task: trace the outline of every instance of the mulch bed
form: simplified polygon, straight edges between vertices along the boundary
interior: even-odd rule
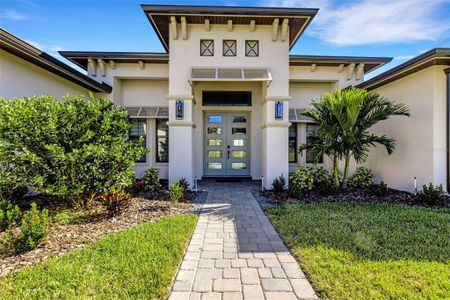
[[[417,202],[417,198],[414,194],[389,188],[387,194],[383,196],[374,195],[368,188],[347,187],[339,189],[337,192],[331,195],[325,195],[312,191],[304,195],[301,199],[297,199],[289,197],[288,192],[275,192],[268,190],[258,192],[259,196],[265,199],[270,206],[276,206],[285,204],[306,203],[313,203],[326,201],[329,202],[365,203],[391,203],[426,206]],[[450,202],[448,196],[445,207],[450,207]],[[443,207],[442,205],[437,207]]]
[[[50,221],[48,238],[46,243],[40,247],[31,251],[20,254],[9,254],[5,252],[0,252],[0,277],[5,276],[12,271],[28,266],[32,266],[50,257],[57,256],[70,251],[81,248],[96,241],[105,234],[121,231],[127,229],[144,222],[150,222],[155,221],[163,217],[176,214],[192,212],[196,206],[192,203],[200,193],[191,192],[187,192],[185,197],[176,206],[166,199],[168,199],[168,193],[165,189],[155,193],[142,193],[133,197],[130,201],[130,205],[122,212],[114,217],[110,217],[102,206],[96,205],[88,209],[77,209],[63,204],[59,201],[48,197],[38,196],[26,198],[19,206],[24,207],[28,207],[30,202],[35,201],[40,208],[45,208],[49,209]],[[63,210],[68,211],[73,217],[68,224],[60,224],[52,217]]]

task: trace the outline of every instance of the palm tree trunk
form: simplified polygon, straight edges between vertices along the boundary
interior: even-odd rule
[[[350,155],[346,155],[345,157],[345,161],[344,176],[343,181],[344,185],[346,185],[348,180],[349,171]]]
[[[333,156],[333,174],[335,185],[338,186],[339,184],[339,180],[338,163],[337,156],[335,153]]]

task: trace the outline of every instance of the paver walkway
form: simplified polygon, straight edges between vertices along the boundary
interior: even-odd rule
[[[214,181],[202,182],[201,187],[208,191],[207,199],[202,209],[199,220],[173,285],[169,300],[182,299],[281,299],[285,300],[294,299],[318,299],[310,284],[254,198],[251,194],[251,189],[258,188],[258,183],[247,181],[240,183],[218,183]]]

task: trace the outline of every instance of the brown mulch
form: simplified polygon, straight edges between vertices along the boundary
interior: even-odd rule
[[[330,195],[324,195],[314,191],[312,191],[304,195],[299,199],[293,198],[289,196],[287,191],[281,192],[274,192],[270,190],[258,192],[262,197],[266,198],[268,203],[273,205],[277,205],[301,203],[314,203],[327,201],[328,202],[366,203],[391,203],[428,206],[418,203],[416,195],[410,193],[389,188],[387,194],[383,196],[375,195],[367,188],[347,187],[345,188],[340,188],[337,192]],[[437,207],[450,207],[450,202],[448,197],[445,205],[440,205]]]
[[[137,196],[131,199],[129,207],[117,216],[110,217],[102,206],[97,206],[84,210],[72,208],[68,208],[46,198],[35,197],[34,201],[38,202],[38,206],[48,208],[51,216],[64,209],[77,217],[72,217],[69,224],[60,224],[52,216],[49,228],[49,235],[46,243],[39,248],[33,250],[25,253],[12,255],[5,252],[0,253],[0,277],[5,276],[12,271],[28,266],[34,265],[50,257],[57,256],[75,249],[81,248],[96,241],[103,235],[124,230],[144,222],[149,222],[157,220],[165,216],[189,212],[193,207],[189,200],[197,195],[189,192],[188,196],[175,206],[168,200],[149,200],[145,195]]]

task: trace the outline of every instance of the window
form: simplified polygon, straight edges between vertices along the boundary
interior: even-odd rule
[[[289,153],[289,162],[292,163],[296,163],[297,161],[297,123],[293,123],[289,128]]]
[[[250,57],[258,57],[259,55],[259,41],[255,40],[246,40],[245,43],[245,56]]]
[[[156,119],[156,162],[168,162],[169,154],[169,132],[168,127],[166,123],[169,120],[165,119]]]
[[[143,138],[142,145],[142,147],[146,148],[146,144],[147,128],[146,119],[131,119],[132,125],[129,136],[130,140],[134,141],[138,141],[141,137]],[[145,163],[147,158],[147,154],[143,154],[137,161],[139,163]]]
[[[220,116],[208,116],[208,122],[211,123],[222,123],[222,116],[218,115]]]
[[[236,40],[223,40],[223,56],[236,56],[237,48],[236,44]]]
[[[317,130],[319,126],[316,124],[306,124],[306,142],[309,143],[309,136]],[[309,150],[306,150],[306,163],[315,163],[315,162]],[[323,157],[320,157],[317,163],[323,163]]]
[[[202,98],[202,102],[203,106],[251,106],[251,92],[242,91],[240,92],[216,91],[203,91]]]
[[[214,56],[214,40],[201,40],[200,43],[200,55],[203,56]]]

